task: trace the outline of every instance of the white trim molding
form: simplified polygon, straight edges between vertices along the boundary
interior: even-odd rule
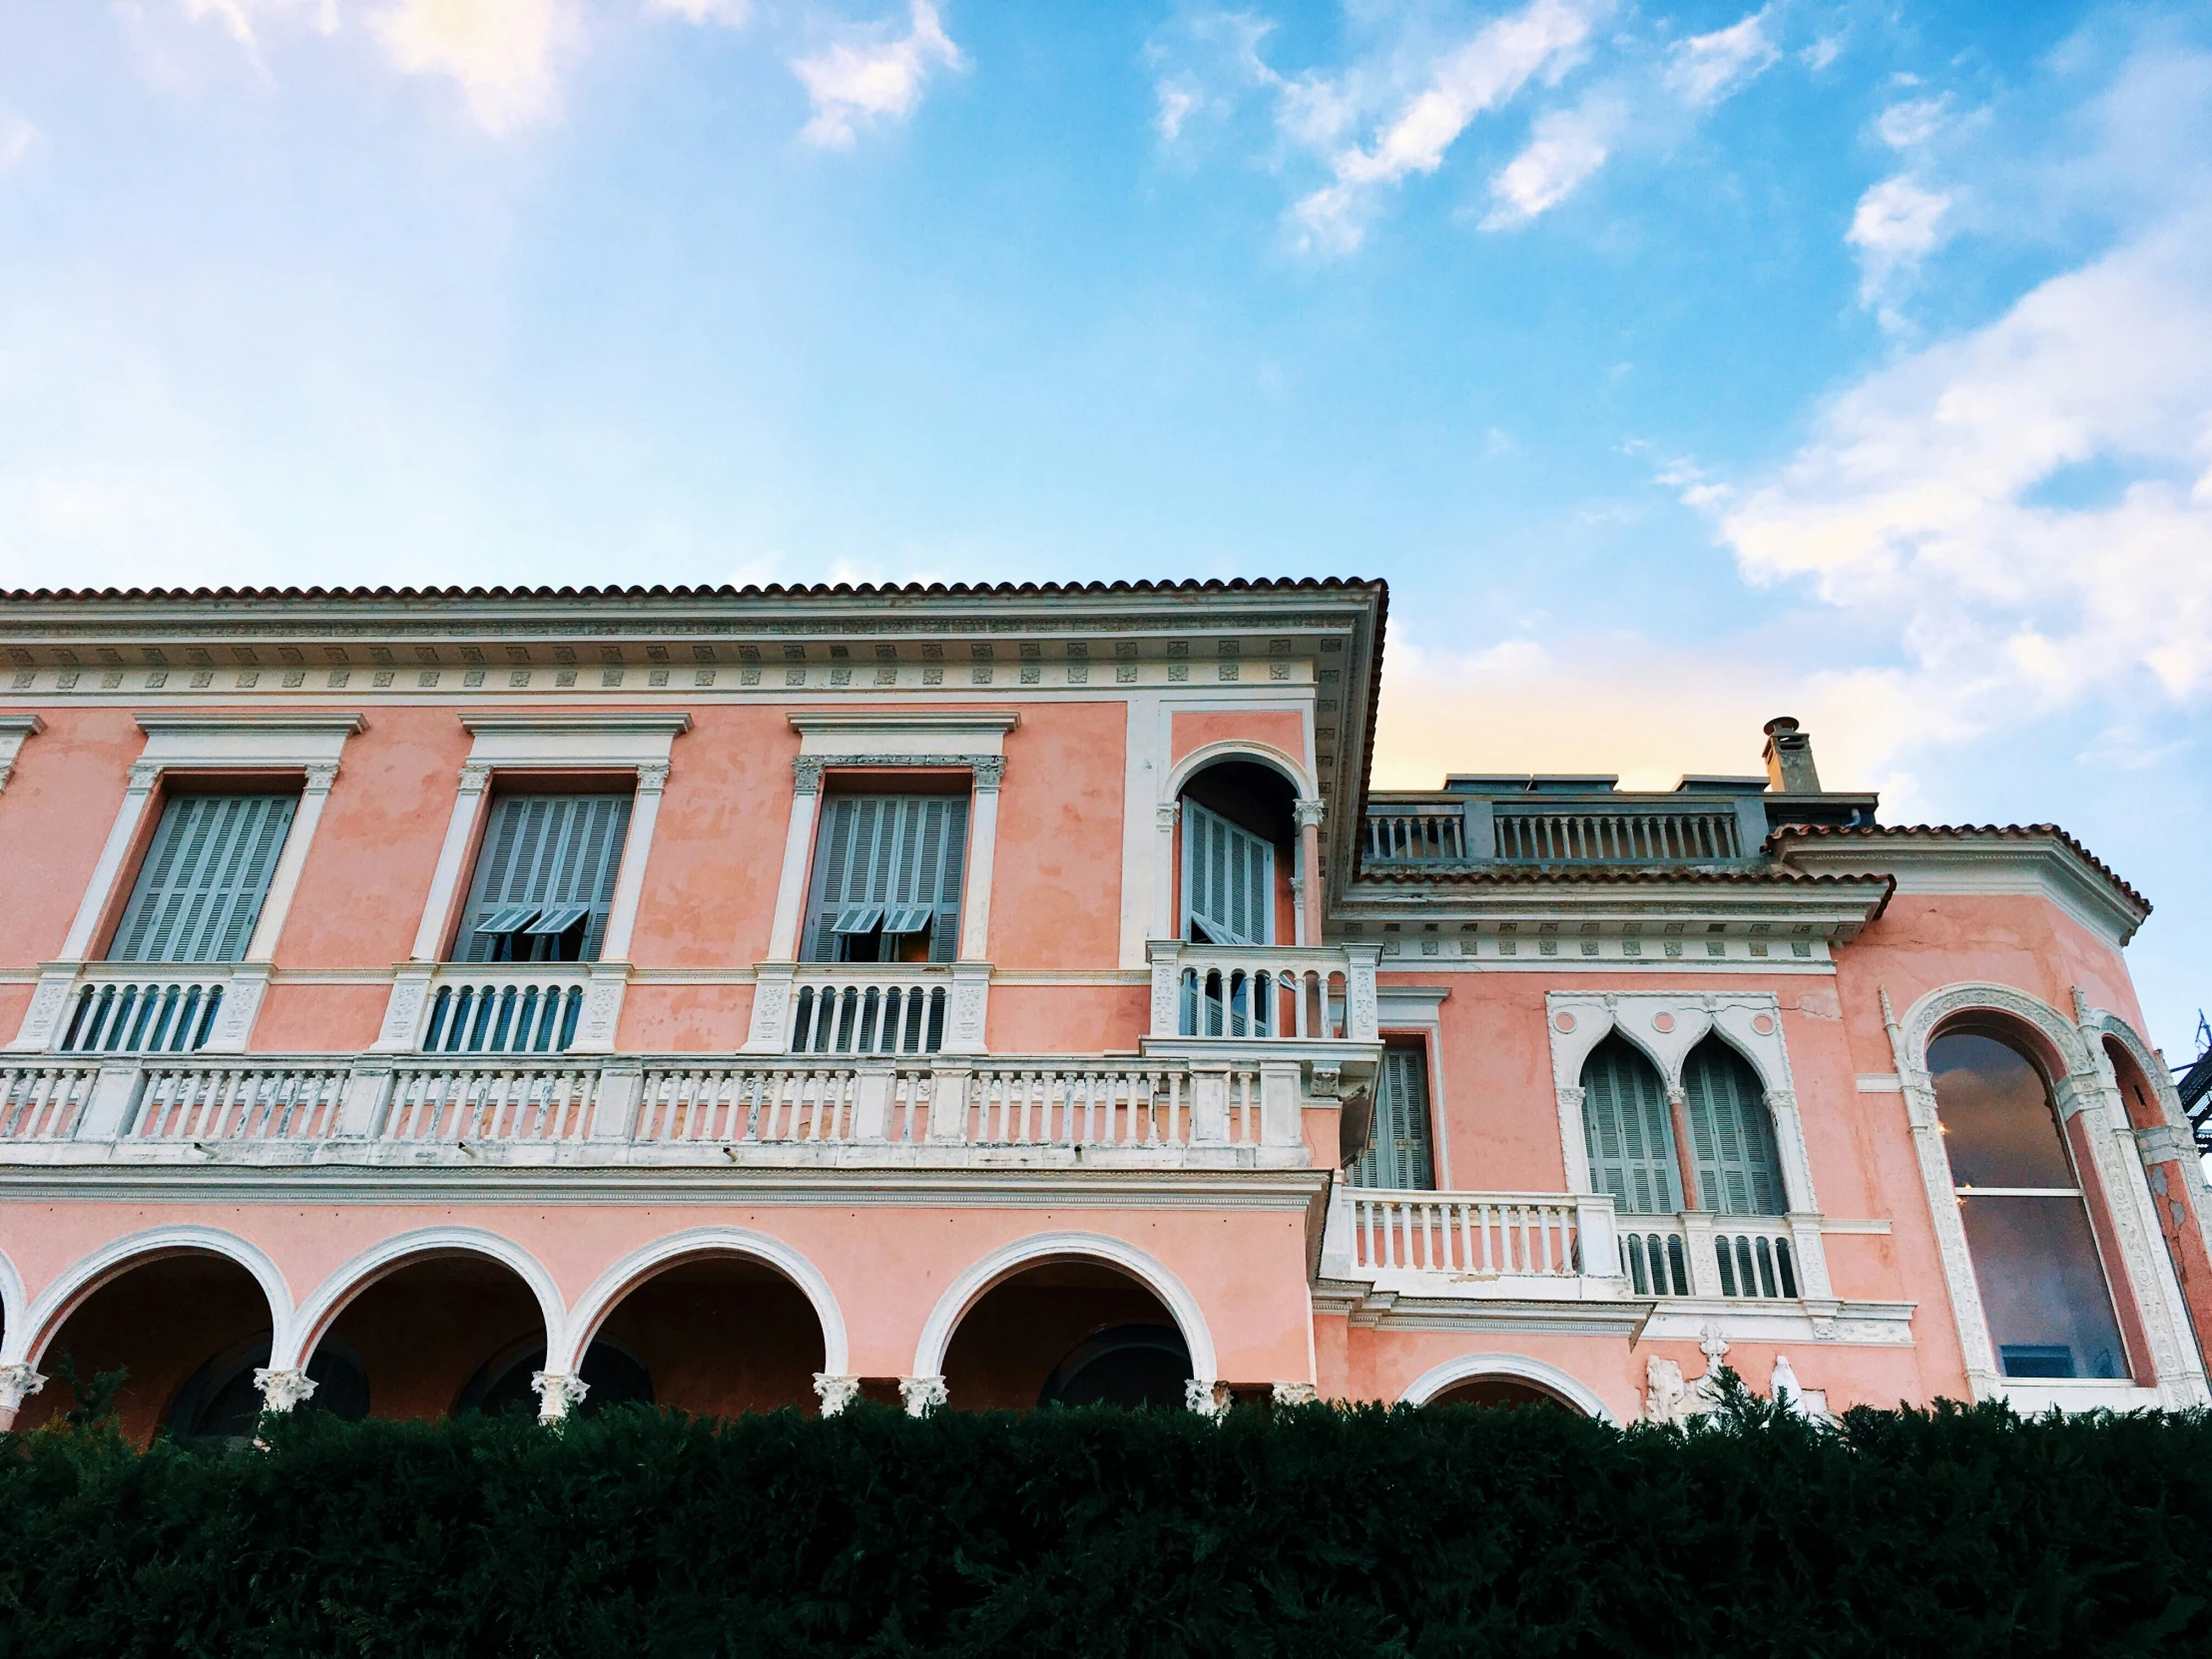
[[[1540,1360],[1509,1353],[1485,1353],[1462,1356],[1436,1365],[1416,1379],[1399,1396],[1399,1403],[1421,1405],[1462,1383],[1487,1378],[1525,1382],[1572,1404],[1591,1416],[1618,1426],[1618,1417],[1591,1388],[1567,1372]]]
[[[2041,1402],[2048,1389],[2007,1380],[1999,1372],[1940,1134],[1933,1077],[1927,1068],[1927,1047],[1938,1028],[1964,1015],[1993,1015],[2014,1025],[2058,1059],[2064,1071],[2045,1079],[2062,1122],[2080,1114],[2119,1261],[2103,1263],[2107,1276],[2124,1279],[2154,1370],[2151,1385],[2168,1409],[2212,1402],[2193,1340],[2186,1341],[2185,1304],[2155,1221],[2141,1160],[2108,1062],[2082,1028],[2090,1012],[2083,1006],[2078,1024],[2030,993],[1990,982],[1962,982],[1928,991],[1900,1019],[1885,988],[1878,991],[1896,1062],[1968,1381],[1976,1397]],[[2061,1389],[2053,1398],[2077,1397]]]
[[[1138,1247],[1104,1235],[1075,1232],[1058,1232],[1031,1236],[997,1250],[971,1266],[946,1289],[931,1312],[918,1341],[912,1375],[920,1379],[941,1378],[944,1358],[957,1326],[974,1304],[995,1285],[1027,1268],[1050,1262],[1078,1261],[1103,1263],[1129,1274],[1159,1298],[1177,1324],[1188,1349],[1195,1379],[1210,1388],[1218,1379],[1217,1358],[1210,1331],[1195,1297],[1165,1265]]]
[[[35,713],[0,714],[0,792],[4,792],[24,743],[31,737],[42,733],[45,728],[43,720]]]
[[[1943,828],[1927,831],[1894,830],[1863,836],[1783,835],[1778,838],[1781,861],[1792,871],[1828,875],[1889,875],[1900,893],[2020,895],[2042,898],[2116,948],[2125,945],[2149,913],[2139,901],[2131,901],[2108,875],[2096,868],[2061,834],[2031,828],[1997,831]]]
[[[566,1306],[553,1277],[533,1255],[507,1238],[480,1228],[440,1227],[415,1230],[388,1238],[359,1253],[328,1275],[294,1317],[282,1322],[272,1352],[271,1370],[304,1369],[317,1343],[354,1299],[385,1277],[422,1261],[465,1256],[487,1258],[510,1269],[524,1282],[539,1307],[549,1351],[566,1326]]]
[[[799,1250],[767,1235],[737,1228],[709,1227],[671,1235],[630,1253],[596,1279],[571,1311],[557,1347],[549,1346],[546,1370],[554,1374],[573,1374],[601,1325],[623,1299],[659,1273],[687,1263],[718,1258],[738,1258],[772,1268],[805,1295],[817,1316],[824,1344],[823,1376],[843,1380],[847,1375],[848,1339],[840,1308],[826,1276]]]

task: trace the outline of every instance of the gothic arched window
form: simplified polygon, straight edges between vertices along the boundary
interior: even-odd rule
[[[1679,1172],[1668,1104],[1662,1080],[1652,1063],[1622,1037],[1612,1034],[1595,1048],[1583,1068],[1585,1139],[1593,1188],[1612,1197],[1622,1214],[1673,1214],[1682,1208]]]
[[[1784,1214],[1787,1207],[1772,1119],[1759,1079],[1743,1056],[1718,1037],[1709,1037],[1690,1054],[1684,1068],[1685,1111],[1691,1139],[1699,1208],[1727,1216],[1771,1216]]]

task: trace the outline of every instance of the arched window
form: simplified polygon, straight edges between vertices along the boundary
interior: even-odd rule
[[[1941,1034],[1929,1044],[1928,1057],[1947,1156],[1989,1333],[2004,1376],[2023,1379],[2126,1378],[2126,1360],[2085,1204],[2043,1076],[2025,1056],[2003,1040],[1968,1030]]]
[[[1759,1079],[1743,1056],[1719,1038],[1709,1037],[1692,1052],[1684,1068],[1685,1111],[1691,1140],[1700,1209],[1732,1216],[1769,1216],[1785,1214],[1786,1204],[1773,1125]]]
[[[1679,1173],[1669,1110],[1661,1079],[1649,1060],[1617,1034],[1606,1038],[1591,1054],[1583,1070],[1585,1138],[1594,1189],[1612,1196],[1619,1211],[1625,1214],[1673,1214],[1682,1208]]]

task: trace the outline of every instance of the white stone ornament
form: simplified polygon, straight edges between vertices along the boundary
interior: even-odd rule
[[[578,1376],[537,1372],[532,1374],[530,1384],[541,1400],[539,1416],[542,1422],[556,1422],[565,1418],[576,1405],[580,1404],[588,1392],[588,1384]]]
[[[318,1386],[301,1368],[279,1370],[263,1368],[254,1371],[254,1384],[263,1394],[266,1410],[286,1414],[312,1396]]]
[[[1647,1421],[1662,1423],[1679,1423],[1695,1412],[1695,1407],[1678,1362],[1654,1356],[1647,1359],[1644,1414]]]
[[[0,1412],[5,1412],[11,1421],[28,1397],[42,1389],[47,1380],[29,1364],[18,1362],[0,1366]]]
[[[941,1376],[903,1378],[899,1380],[899,1391],[906,1413],[914,1417],[923,1417],[944,1406],[948,1397],[945,1379]]]
[[[1272,1384],[1272,1397],[1275,1404],[1285,1406],[1316,1403],[1319,1397],[1317,1386],[1310,1382],[1278,1382]]]
[[[1194,1378],[1186,1381],[1185,1404],[1187,1409],[1217,1420],[1226,1416],[1232,1402],[1231,1390],[1225,1385],[1212,1380]]]
[[[823,1416],[840,1415],[859,1395],[860,1378],[831,1374],[814,1374],[814,1387],[821,1401]]]

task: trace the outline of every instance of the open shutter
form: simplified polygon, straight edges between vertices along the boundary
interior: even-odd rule
[[[1183,815],[1185,936],[1190,936],[1194,927],[1216,944],[1268,944],[1274,942],[1274,847],[1269,841],[1188,799]]]
[[[1786,1207],[1771,1116],[1757,1078],[1744,1058],[1717,1038],[1707,1038],[1690,1056],[1684,1071],[1685,1103],[1701,1207],[1725,1215],[1780,1216]]]
[[[1592,1180],[1597,1190],[1611,1195],[1623,1214],[1672,1214],[1682,1209],[1679,1175],[1669,1110],[1659,1075],[1648,1060],[1616,1035],[1597,1046],[1583,1071],[1585,1137]]]
[[[287,795],[213,796],[189,795],[168,800],[109,953],[111,960],[155,962],[227,962],[243,959],[294,813],[295,799]]]
[[[1424,1049],[1394,1046],[1384,1049],[1378,1087],[1375,1124],[1368,1147],[1354,1167],[1354,1184],[1363,1187],[1432,1191],[1434,1180]]]
[[[931,961],[948,962],[957,958],[968,802],[961,797],[832,796],[827,799],[821,827],[805,957],[814,961],[895,959],[899,940],[927,931]]]
[[[575,959],[596,960],[604,937],[632,806],[631,797],[616,795],[512,795],[495,800],[476,866],[455,956],[464,961],[559,959],[568,953],[561,941],[580,938]]]

